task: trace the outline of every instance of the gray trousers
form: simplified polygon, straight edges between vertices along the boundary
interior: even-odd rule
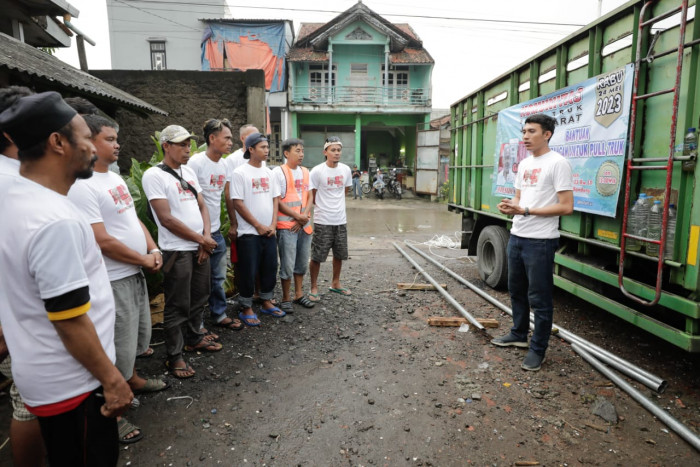
[[[165,298],[164,319],[166,349],[169,361],[174,362],[180,358],[185,344],[193,346],[199,343],[203,337],[200,328],[202,321],[204,307],[208,300],[210,292],[210,266],[208,260],[201,264],[197,264],[197,251],[163,251],[164,294]]]

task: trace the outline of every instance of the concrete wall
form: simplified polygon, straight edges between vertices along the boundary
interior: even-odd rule
[[[227,9],[225,0],[209,0],[195,6],[175,3],[165,0],[153,0],[145,1],[131,0],[127,2],[111,0],[107,0],[108,21],[110,37],[111,61],[111,69],[126,70],[151,70],[151,56],[149,39],[165,40],[167,69],[176,70],[201,70],[201,39],[204,25],[198,18],[222,18],[226,16]]]
[[[181,125],[198,136],[198,144],[204,143],[202,136],[202,125],[208,118],[228,118],[232,123],[234,131],[234,150],[239,147],[238,128],[245,123],[252,123],[262,130],[265,126],[264,85],[264,73],[261,69],[241,72],[153,71],[121,70],[92,71],[95,76],[148,102],[168,112],[170,116],[152,115],[145,118],[126,110],[118,110],[115,117],[120,126],[119,140],[122,147],[118,163],[123,172],[131,166],[131,157],[141,161],[149,159],[156,149],[149,136],[171,124]]]

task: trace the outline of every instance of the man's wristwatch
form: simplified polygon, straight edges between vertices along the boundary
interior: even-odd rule
[[[530,214],[529,207],[525,207],[523,216],[526,217],[528,217]]]

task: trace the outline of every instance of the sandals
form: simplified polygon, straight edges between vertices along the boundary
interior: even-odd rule
[[[137,395],[162,391],[167,389],[170,387],[170,383],[166,381],[162,380],[158,378],[153,378],[151,379],[147,379],[145,385],[141,388],[133,388],[132,391],[134,395]]]
[[[240,331],[244,328],[244,324],[239,320],[235,320],[229,317],[225,317],[222,321],[214,324],[219,327],[236,331]]]
[[[258,318],[256,314],[248,315],[246,315],[241,312],[239,312],[239,319],[246,325],[251,327],[255,327],[260,325],[262,323],[258,322],[254,322],[251,320],[258,320]]]
[[[345,296],[349,296],[353,294],[351,292],[349,289],[342,287],[340,288],[329,288],[329,291],[335,293]]]
[[[281,318],[285,316],[286,316],[286,312],[282,311],[281,309],[275,306],[271,308],[265,309],[261,307],[260,310],[261,313],[272,316],[276,318]]]
[[[294,304],[298,304],[306,308],[312,308],[315,306],[314,302],[305,296],[292,300]],[[318,297],[317,293],[316,296]]]
[[[223,345],[220,343],[212,341],[202,338],[199,343],[193,346],[189,345],[184,345],[184,351],[191,352],[196,351],[213,352],[217,352],[223,350]]]
[[[136,359],[137,358],[147,358],[151,357],[154,353],[154,349],[153,348],[149,346],[146,351],[141,354],[137,355]]]
[[[169,369],[173,376],[179,379],[187,379],[193,377],[195,374],[194,369],[189,365],[182,359],[178,359],[173,363],[168,360],[165,361],[165,366]],[[181,364],[177,366],[174,364],[179,362],[181,362]]]
[[[205,328],[201,328],[199,331],[203,333],[204,337],[205,340],[213,342],[218,342],[220,338],[218,335],[210,331]]]
[[[118,422],[118,430],[119,442],[122,444],[130,444],[135,443],[139,441],[143,438],[143,434],[139,427],[129,422],[126,418],[122,417]],[[139,433],[131,437],[127,438],[128,435],[134,432],[134,431],[138,431]]]
[[[279,308],[287,314],[293,313],[294,309],[292,301],[282,301],[279,307]]]
[[[313,303],[321,302],[320,301],[320,295],[317,293],[310,293],[308,294],[308,298],[307,300]]]

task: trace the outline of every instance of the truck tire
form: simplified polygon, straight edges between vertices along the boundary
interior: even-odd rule
[[[507,246],[509,235],[505,228],[500,226],[491,225],[485,227],[480,233],[477,244],[477,259],[478,271],[481,278],[486,284],[495,289],[504,289],[507,285]]]

